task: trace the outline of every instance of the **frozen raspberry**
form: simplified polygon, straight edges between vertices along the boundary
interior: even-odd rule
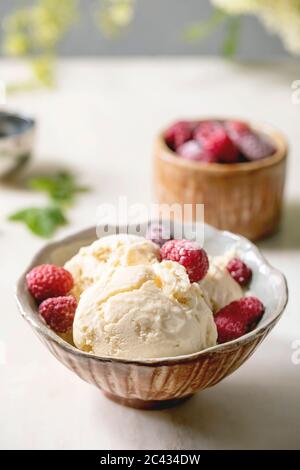
[[[202,145],[205,153],[211,156],[211,161],[226,163],[232,163],[237,162],[238,158],[238,151],[236,147],[230,138],[227,134],[224,128],[220,124],[216,124],[212,127],[206,126],[202,131],[200,126],[196,132],[195,136]]]
[[[200,161],[204,163],[218,163],[220,162],[218,157],[217,156],[217,155],[212,152],[203,151]]]
[[[201,280],[206,274],[209,267],[209,263],[207,255],[204,249],[202,249],[198,243],[191,241],[182,239],[184,240],[171,240],[167,242],[162,246],[161,251],[161,255],[162,259],[165,259],[178,262],[184,266],[191,282],[197,282]]]
[[[253,296],[247,296],[242,298],[237,302],[240,302],[240,307],[242,314],[246,320],[249,330],[253,329],[261,318],[264,312],[264,306],[261,301],[257,298]]]
[[[217,327],[218,337],[218,342],[219,344],[227,342],[238,338],[242,336],[247,333],[247,329],[246,324],[240,321],[221,314],[220,316],[218,315],[215,321]]]
[[[249,283],[252,276],[252,272],[250,268],[241,260],[238,258],[233,258],[233,259],[229,261],[227,265],[227,269],[235,281],[239,283],[241,286],[245,286]]]
[[[265,158],[273,154],[276,150],[276,148],[267,136],[261,134],[252,130],[246,124],[242,123],[238,123],[234,121],[229,121],[226,125],[227,130],[231,139],[234,143],[238,149],[247,160],[253,161]]]
[[[217,312],[215,318],[218,334],[218,342],[223,343],[235,339],[252,330],[261,318],[264,312],[264,307],[260,300],[255,297],[249,297],[244,297],[236,301],[232,302]]]
[[[60,333],[64,333],[72,327],[72,326],[77,305],[76,299],[72,296],[60,296],[58,297],[48,298],[41,303],[39,307],[39,312],[46,322],[55,332]]]
[[[166,130],[164,134],[164,138],[168,146],[173,150],[175,150],[181,145],[192,138],[193,124],[189,122],[185,121],[178,121],[171,126]]]
[[[195,127],[193,134],[193,138],[198,141],[201,142],[202,138],[204,137],[208,137],[214,132],[221,127],[221,123],[218,121],[213,120],[210,120],[206,121],[202,121],[198,123]]]
[[[179,155],[183,158],[190,160],[197,161],[201,161],[201,160],[203,156],[203,150],[201,144],[195,140],[189,140],[183,144],[178,147],[176,151],[178,155]]]
[[[275,146],[271,143],[267,137],[257,133],[250,132],[247,134],[245,134],[238,140],[237,145],[239,149],[247,159],[252,161],[261,159],[265,158],[274,154],[276,150]]]
[[[38,302],[50,297],[56,297],[68,294],[73,286],[73,279],[71,274],[66,270],[64,268],[49,264],[45,264],[33,268],[26,276],[27,285],[30,292]]]
[[[204,150],[200,143],[194,140],[190,140],[185,143],[177,149],[177,153],[183,158],[193,161],[201,162],[206,163],[217,163],[218,161],[217,156]]]
[[[155,223],[150,223],[147,229],[146,236],[145,238],[155,243],[161,247],[164,243],[172,238],[172,235],[171,235],[169,230],[163,224]]]
[[[231,132],[241,134],[250,131],[249,125],[244,122],[235,120],[231,120],[229,121],[225,121],[225,127],[229,133],[230,134]]]

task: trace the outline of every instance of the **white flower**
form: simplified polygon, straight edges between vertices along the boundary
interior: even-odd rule
[[[269,30],[279,35],[281,38],[286,48],[291,52],[296,54],[300,54],[300,0],[212,0],[212,3],[217,7],[230,14],[236,15],[239,14],[253,14],[258,16],[263,22]]]

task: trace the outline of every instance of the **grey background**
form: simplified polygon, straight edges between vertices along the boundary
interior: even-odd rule
[[[68,56],[103,56],[134,55],[204,55],[218,54],[221,48],[224,31],[221,26],[212,35],[198,43],[189,43],[183,37],[183,32],[186,26],[194,22],[208,17],[212,9],[209,0],[136,0],[136,7],[135,16],[129,30],[118,39],[106,39],[101,32],[95,22],[93,15],[93,10],[98,4],[99,0],[80,0],[81,10],[80,20],[67,34],[60,47],[60,54]],[[279,38],[266,32],[258,20],[254,17],[244,17],[242,25],[242,30],[238,55],[242,58],[256,60],[280,57],[286,54]],[[0,12],[1,24],[4,17],[16,8],[33,3],[35,0],[0,0]],[[1,26],[0,41],[2,33]]]

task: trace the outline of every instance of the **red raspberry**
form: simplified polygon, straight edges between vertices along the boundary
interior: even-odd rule
[[[228,132],[235,132],[239,134],[241,134],[250,130],[249,125],[244,122],[235,120],[225,121],[225,126]]]
[[[217,155],[211,152],[203,151],[202,154],[201,159],[200,161],[204,163],[219,163],[219,159],[218,159]]]
[[[238,320],[231,319],[229,316],[221,315],[214,319],[217,327],[218,335],[218,342],[219,344],[227,342],[238,338],[242,336],[247,333],[246,324]]]
[[[200,143],[195,140],[190,140],[185,143],[179,147],[178,146],[177,152],[181,157],[192,161],[196,161],[206,163],[217,163],[218,159],[215,155],[204,150]]]
[[[230,121],[226,123],[226,127],[228,131],[230,137],[238,149],[246,159],[252,161],[261,159],[267,157],[271,155],[276,151],[276,147],[274,145],[267,136],[266,136],[254,131],[250,128],[246,124],[235,121]]]
[[[229,261],[227,265],[227,269],[235,281],[239,283],[241,286],[245,286],[249,283],[252,276],[252,271],[243,261],[238,258],[233,258],[233,259]]]
[[[49,264],[44,264],[34,268],[26,275],[27,285],[30,292],[37,301],[41,301],[47,298],[65,295],[73,288],[73,279],[71,274],[66,270],[64,268]]]
[[[244,297],[227,305],[216,313],[215,320],[218,332],[218,342],[223,343],[237,338],[254,329],[264,312],[264,307],[260,300],[255,297],[249,297]]]
[[[196,138],[202,145],[204,150],[207,154],[211,156],[211,161],[227,163],[235,163],[238,159],[238,151],[236,147],[230,138],[227,134],[224,128],[220,124],[212,126],[213,127],[205,126],[202,130],[200,125],[198,129],[195,134]]]
[[[272,155],[276,150],[275,146],[271,143],[267,137],[254,132],[250,132],[242,135],[237,142],[237,146],[246,159],[253,161],[265,158]]]
[[[152,241],[154,243],[155,243],[161,247],[165,242],[172,238],[173,238],[171,233],[170,232],[167,227],[160,223],[152,223],[148,226],[145,238]]]
[[[55,332],[60,333],[65,333],[72,326],[77,305],[76,299],[72,296],[61,296],[59,297],[49,298],[45,300],[40,304],[39,308],[39,312],[46,322]]]
[[[195,128],[193,134],[194,139],[201,142],[202,138],[204,137],[208,137],[214,132],[221,127],[221,123],[219,121],[209,120],[207,121],[202,121],[198,123]]]
[[[175,150],[181,145],[192,138],[193,123],[185,121],[178,121],[171,126],[166,130],[164,134],[164,138],[168,146],[173,150]]]
[[[190,282],[197,282],[201,280],[206,274],[208,270],[209,266],[208,258],[206,252],[202,249],[198,243],[191,241],[183,239],[184,240],[169,240],[162,246],[161,251],[161,258],[178,262],[185,267],[190,280]]]
[[[203,152],[201,144],[194,140],[189,140],[177,148],[177,153],[183,158],[194,161],[201,161],[203,154]]]
[[[257,298],[253,296],[247,296],[245,297],[244,297],[239,300],[241,309],[243,313],[244,316],[247,320],[248,327],[250,327],[250,330],[253,329],[261,318],[264,312],[264,306],[261,301]]]

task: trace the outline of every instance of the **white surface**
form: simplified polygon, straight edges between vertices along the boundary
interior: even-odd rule
[[[291,145],[285,212],[282,230],[278,235],[260,244],[267,258],[287,275],[290,291],[290,300],[283,319],[251,359],[239,370],[220,384],[199,394],[182,406],[167,411],[145,412],[124,408],[105,399],[98,390],[83,382],[51,356],[18,314],[13,295],[14,281],[43,242],[31,235],[21,225],[5,222],[6,214],[21,207],[39,203],[43,199],[35,194],[10,186],[0,186],[1,225],[0,230],[0,276],[1,298],[0,337],[0,448],[150,449],[300,448],[300,366],[292,363],[292,342],[300,339],[300,292],[299,285],[300,245],[299,125],[300,105],[291,105],[291,81],[300,78],[300,68],[295,62],[258,66],[225,64],[221,62],[197,59],[173,60],[161,59],[141,60],[104,60],[64,62],[60,67],[57,89],[9,97],[8,106],[36,116],[39,124],[35,169],[66,164],[80,172],[83,181],[93,187],[93,191],[80,197],[70,214],[71,225],[61,231],[59,235],[94,223],[97,205],[101,202],[116,202],[119,195],[128,195],[132,202],[149,202],[151,198],[151,154],[153,138],[159,128],[175,118],[185,116],[230,115],[270,122],[286,133]],[[18,65],[2,61],[0,65],[0,79],[19,78],[25,72]]]

